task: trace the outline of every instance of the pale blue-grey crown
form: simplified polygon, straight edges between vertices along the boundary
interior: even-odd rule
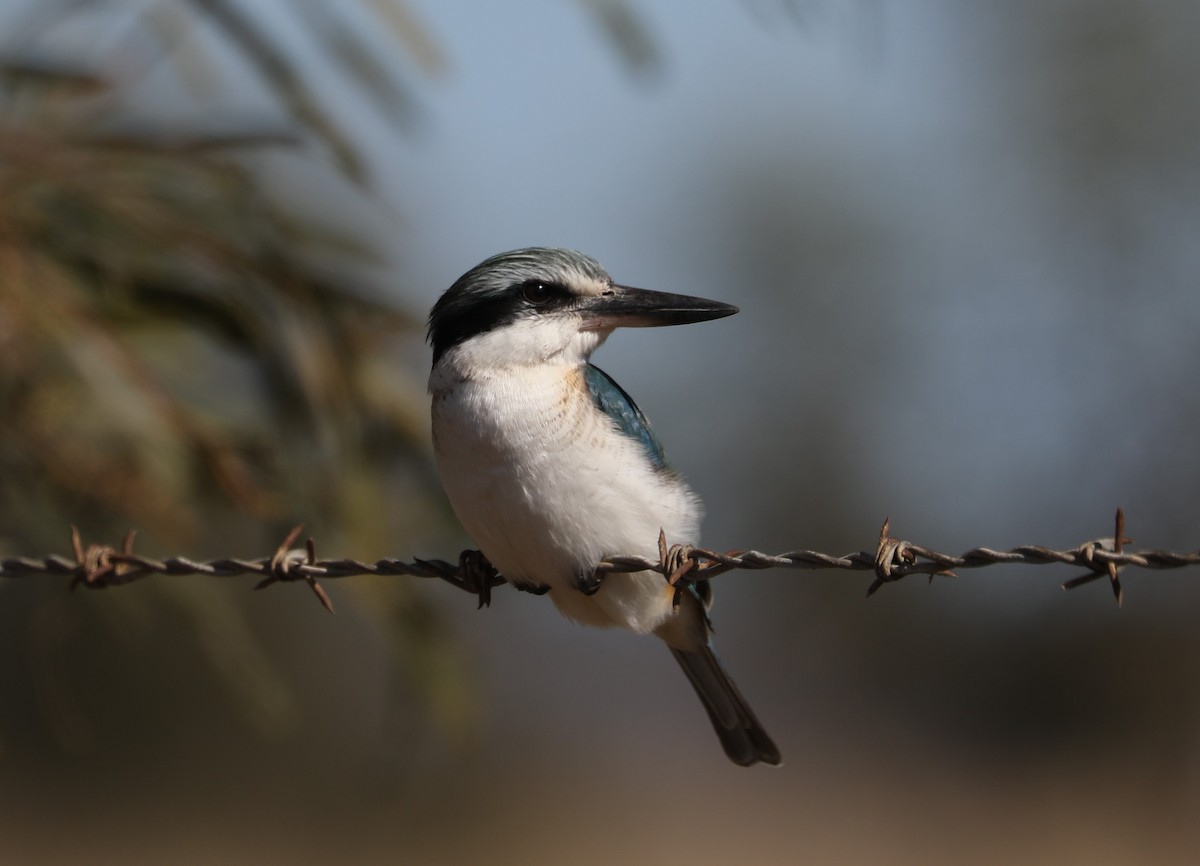
[[[551,309],[569,304],[575,297],[570,287],[579,282],[581,278],[611,284],[611,278],[596,260],[582,253],[564,249],[532,247],[497,254],[485,260],[465,273],[441,296],[432,309],[428,321],[427,338],[433,347],[433,364],[448,350],[472,337],[511,323],[522,317],[542,314]],[[536,305],[528,299],[529,291],[549,291],[553,301],[548,307],[545,301]]]

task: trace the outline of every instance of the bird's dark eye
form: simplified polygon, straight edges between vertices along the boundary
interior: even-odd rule
[[[545,304],[551,300],[554,294],[552,287],[547,283],[535,281],[530,281],[522,284],[522,297],[528,302],[535,305],[541,305]]]

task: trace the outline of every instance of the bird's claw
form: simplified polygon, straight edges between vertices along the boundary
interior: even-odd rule
[[[587,596],[591,596],[598,592],[606,575],[598,569],[594,569],[589,572],[581,572],[576,574],[576,584],[578,589]]]
[[[496,569],[480,550],[465,550],[460,553],[459,564],[459,572],[461,576],[461,588],[478,596],[478,609],[490,606],[492,588],[504,581]]]

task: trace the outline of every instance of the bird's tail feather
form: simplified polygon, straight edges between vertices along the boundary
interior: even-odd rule
[[[732,761],[743,766],[749,766],[760,762],[776,766],[782,763],[779,751],[718,659],[710,643],[696,651],[685,651],[670,646],[672,654],[680,665],[703,703],[725,752]]]

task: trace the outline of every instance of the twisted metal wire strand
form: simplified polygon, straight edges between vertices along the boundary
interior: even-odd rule
[[[596,568],[601,573],[656,571],[671,582],[707,580],[734,569],[756,570],[778,568],[810,570],[831,569],[874,572],[875,577],[867,591],[868,597],[885,584],[915,574],[954,577],[954,569],[971,569],[1000,564],[1062,564],[1083,567],[1087,572],[1060,585],[1067,590],[1107,577],[1119,605],[1124,600],[1118,572],[1126,566],[1162,570],[1200,565],[1200,550],[1188,553],[1159,550],[1124,551],[1124,514],[1118,508],[1114,535],[1062,550],[1027,544],[1004,551],[979,546],[954,556],[890,537],[890,521],[883,522],[875,552],[863,551],[837,556],[806,549],[773,555],[751,550],[719,552],[689,545],[669,544],[660,532],[658,560],[632,555],[610,556]],[[334,606],[318,580],[364,575],[402,575],[443,580],[478,597],[479,608],[490,604],[491,589],[507,582],[478,550],[463,551],[457,561],[381,559],[371,563],[350,559],[318,559],[311,538],[303,549],[292,549],[304,528],[297,525],[271,556],[255,559],[222,558],[198,562],[182,556],[157,559],[133,553],[134,532],[127,533],[120,549],[100,544],[84,545],[77,529],[72,527],[73,560],[62,556],[0,558],[0,578],[46,575],[72,576],[71,586],[99,589],[128,584],[152,575],[230,577],[251,574],[261,576],[255,590],[280,582],[304,581],[331,613]]]

